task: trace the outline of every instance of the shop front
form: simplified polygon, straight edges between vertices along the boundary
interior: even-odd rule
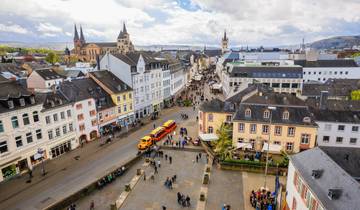
[[[71,140],[67,141],[63,143],[51,148],[50,150],[50,154],[52,158],[58,157],[59,156],[70,151],[71,151],[72,147],[71,146]]]
[[[16,175],[17,173],[18,175],[18,170],[16,166],[16,164],[11,164],[13,165],[10,165],[1,169],[3,179],[5,180],[10,178]]]

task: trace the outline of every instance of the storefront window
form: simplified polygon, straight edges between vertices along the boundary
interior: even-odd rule
[[[4,179],[9,178],[15,175],[16,175],[16,166],[14,165],[10,165],[10,166],[3,168],[2,171],[3,177]]]

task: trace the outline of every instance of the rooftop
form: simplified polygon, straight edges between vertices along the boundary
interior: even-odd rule
[[[324,207],[326,209],[357,209],[360,204],[359,193],[360,195],[360,184],[346,171],[352,171],[348,168],[355,169],[355,167],[359,168],[359,164],[354,161],[356,157],[359,158],[359,149],[347,150],[350,148],[321,148],[317,147],[312,149],[301,152],[290,157],[291,162],[294,166],[302,178],[311,189],[311,190],[315,195]],[[340,190],[340,196],[336,199],[329,199],[328,194],[330,189],[335,189]],[[312,174],[313,170],[321,170],[322,172],[320,178],[313,178]],[[346,152],[350,152],[349,157],[349,161],[340,160]],[[353,153],[356,156],[352,157]]]
[[[103,71],[99,71],[89,72],[89,74],[93,76],[97,79],[104,85],[108,88],[114,93],[120,93],[130,91],[132,91],[132,88],[124,82],[117,77],[111,72],[106,70],[101,70]]]
[[[308,96],[310,97],[315,96],[320,96],[322,91],[328,91],[328,95],[331,96],[350,96],[351,91],[354,90],[360,89],[360,80],[358,79],[329,79],[324,83],[319,84],[317,83],[309,83],[311,84],[306,83],[303,85],[303,89],[302,93],[304,96]]]
[[[316,120],[316,121],[335,122],[351,123],[355,123],[360,124],[360,112],[358,111],[342,111],[326,110],[322,110],[316,109],[318,110],[312,110],[312,114],[313,113]]]
[[[299,65],[303,67],[343,67],[358,67],[355,61],[351,59],[338,59],[336,60],[322,60],[312,61],[300,60],[296,60],[295,59],[294,64]]]
[[[39,74],[44,80],[63,79],[65,78],[65,77],[59,74],[55,71],[49,68],[45,68],[47,69],[39,69],[34,71]]]

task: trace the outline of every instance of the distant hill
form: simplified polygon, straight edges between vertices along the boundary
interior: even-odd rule
[[[360,36],[336,36],[338,37],[334,37],[326,39],[319,40],[312,43],[308,44],[311,48],[320,49],[336,49],[351,48],[354,46],[359,46],[360,44]]]

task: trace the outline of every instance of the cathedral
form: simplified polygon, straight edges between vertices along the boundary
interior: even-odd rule
[[[95,42],[87,43],[83,33],[82,26],[80,26],[80,37],[76,25],[74,27],[74,48],[71,52],[71,54],[76,56],[81,61],[93,63],[96,63],[97,56],[102,55],[108,52],[115,54],[125,54],[129,52],[134,52],[134,46],[130,40],[130,36],[127,31],[125,23],[124,22],[123,28],[120,32],[117,38],[117,42]]]

